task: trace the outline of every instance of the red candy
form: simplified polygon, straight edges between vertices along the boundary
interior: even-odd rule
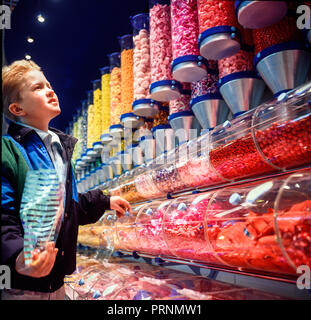
[[[273,167],[266,163],[258,151],[253,140],[251,133],[247,133],[244,137],[231,141],[226,144],[213,148],[210,152],[210,162],[218,174],[227,179],[232,180],[248,176],[256,175],[268,172],[273,171]]]
[[[198,8],[199,28],[199,32],[201,33],[210,28],[218,26],[231,26],[238,27],[238,23],[235,14],[234,1],[224,1],[212,0],[208,1],[204,0],[198,0]]]
[[[279,44],[286,42],[293,41],[301,41],[302,37],[296,25],[296,20],[291,17],[285,16],[281,21],[271,26],[259,29],[253,29],[253,35],[255,47],[255,55],[265,49],[274,45]]]
[[[218,62],[219,72],[219,78],[222,78],[230,74],[237,72],[247,71],[251,71],[254,69],[253,64],[254,53],[242,50],[239,51],[239,52],[232,56],[222,59],[221,58]]]
[[[198,27],[197,4],[197,0],[171,0],[171,10],[172,32],[172,39],[173,59],[183,56],[188,55],[199,55],[199,52],[197,42],[198,34],[199,32]]]
[[[311,161],[311,114],[298,120],[292,121],[288,121],[281,123],[274,123],[271,127],[264,130],[258,130],[256,133],[256,139],[261,150],[267,160],[282,169],[300,166]]]

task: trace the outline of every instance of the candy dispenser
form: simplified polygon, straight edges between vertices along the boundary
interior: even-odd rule
[[[205,219],[207,228],[206,233],[208,241],[213,248],[219,259],[230,266],[249,269],[255,269],[268,272],[291,274],[296,275],[296,269],[284,251],[284,243],[291,249],[296,246],[294,256],[300,256],[304,262],[310,265],[310,257],[305,249],[301,249],[296,239],[302,240],[300,244],[306,240],[300,232],[311,229],[305,224],[309,205],[308,188],[310,184],[306,183],[306,177],[310,174],[306,173],[305,177],[300,180],[304,175],[298,176],[293,175],[293,181],[298,178],[296,182],[300,188],[297,193],[293,184],[287,185],[283,178],[273,179],[263,182],[248,184],[237,187],[225,188],[217,192],[210,202]],[[277,206],[284,186],[291,188],[291,193],[287,193],[288,197],[283,199],[281,206]],[[295,238],[290,230],[295,230]]]
[[[143,164],[143,151],[139,145],[139,144],[136,143],[132,143],[126,147],[126,151],[130,154],[131,160],[132,158],[133,167],[139,166]]]
[[[77,111],[77,126],[76,137],[78,140],[78,141],[75,148],[76,148],[76,158],[80,158],[82,153],[83,133],[83,122],[82,107],[79,107]]]
[[[292,268],[292,273],[295,273],[298,267],[303,265],[306,266],[311,267],[311,254],[310,250],[311,246],[311,231],[310,220],[311,202],[310,193],[311,187],[310,170],[308,171],[294,174],[289,177],[281,186],[274,204],[274,210],[277,213],[274,220],[276,237],[280,245],[281,250],[288,263]]]
[[[134,99],[133,82],[133,39],[132,35],[128,34],[118,38],[119,39],[121,50],[121,95],[122,109],[122,113],[130,113],[132,110],[132,103]]]
[[[211,129],[227,120],[229,110],[218,90],[217,85],[218,79],[218,66],[217,61],[209,60],[208,63],[207,76],[200,80],[191,84],[191,94],[190,107],[200,124],[203,129]]]
[[[101,79],[97,79],[92,81],[93,89],[93,94],[94,114],[94,121],[92,124],[94,127],[94,137],[95,141],[93,143],[99,140],[102,133],[102,105],[101,98],[102,100],[101,85]]]
[[[214,193],[208,193],[198,196],[181,197],[173,200],[165,211],[163,217],[163,235],[167,246],[174,256],[178,258],[194,261],[200,261],[214,264],[218,264],[219,262],[213,253],[213,250],[208,246],[205,235],[205,229],[204,220],[208,204],[213,194]]]
[[[97,140],[94,137],[94,128],[95,130],[94,123],[94,113],[93,96],[93,92],[94,91],[90,90],[88,91],[87,92],[87,101],[88,109],[87,114],[88,112],[87,125],[87,148],[91,148],[93,143]]]
[[[135,170],[132,170],[128,172],[126,176],[126,180],[121,184],[120,188],[122,197],[131,203],[135,203],[147,200],[138,192],[138,191],[136,187],[135,180]]]
[[[114,138],[119,138],[123,136],[123,126],[120,124],[114,124],[109,127],[109,134]]]
[[[125,172],[132,169],[132,159],[130,153],[124,150],[123,150],[119,152],[118,151],[117,156],[121,162],[122,167],[124,172]]]
[[[102,163],[101,166],[100,178],[102,182],[103,183],[107,181],[109,181],[113,179],[113,171],[111,165],[110,165],[107,163]]]
[[[175,99],[179,97],[181,88],[181,84],[177,81],[172,79],[170,67],[172,59],[171,21],[170,14],[170,0],[149,0],[150,32],[150,50],[151,72],[151,82],[150,89],[151,98],[157,101],[167,101]]]
[[[210,163],[209,157],[210,145],[210,133],[205,133],[205,134],[196,139],[191,140],[186,144],[181,145],[178,150],[177,155],[177,160],[176,167],[179,175],[185,186],[185,189],[192,188],[198,188],[210,186],[218,184],[224,184],[227,180],[218,175]]]
[[[148,135],[146,136],[142,136],[139,140],[139,145],[141,149],[142,150],[144,163],[146,163],[154,159],[156,155],[156,142],[153,136]]]
[[[169,205],[171,201],[155,201],[143,207],[140,211],[135,221],[136,227],[136,238],[138,239],[139,247],[138,249],[139,253],[143,253],[148,254],[155,256],[172,256],[172,254],[169,250],[164,239],[163,230],[163,220],[164,214]]]
[[[101,131],[102,135],[105,134],[107,138],[109,133],[109,128],[111,124],[111,111],[110,107],[111,103],[110,98],[110,67],[104,67],[100,69],[101,75],[101,91],[102,95],[101,100],[102,103],[101,108],[102,113],[101,115],[102,123],[102,127]],[[109,142],[109,139],[106,139],[105,138],[105,142]],[[103,141],[102,138],[101,141]]]
[[[222,59],[218,61],[219,75],[219,91],[232,112],[234,117],[239,115],[247,111],[252,108],[257,107],[261,101],[265,87],[265,83],[255,71],[253,64],[254,54],[254,46],[252,34],[252,31],[248,29],[244,29],[242,32],[242,41],[241,50],[230,57]]]
[[[232,180],[254,175],[258,175],[274,171],[273,168],[268,162],[264,160],[256,145],[256,143],[253,139],[252,130],[252,124],[253,112],[249,112],[233,120],[225,126],[217,126],[211,133],[211,149],[209,155],[211,164],[218,174],[225,179]]]
[[[287,102],[274,106],[265,107],[267,106],[258,107],[253,117],[253,126],[255,141],[256,145],[264,159],[270,163],[273,167],[279,170],[283,170],[303,165],[311,162],[311,137],[310,133],[311,115],[311,100],[307,101],[311,96],[310,90],[311,84],[309,82],[309,94],[303,98],[291,100]]]
[[[140,117],[131,112],[129,113],[125,113],[121,115],[120,119],[120,123],[126,128],[138,128],[144,125],[144,123],[143,118]]]
[[[85,153],[87,148],[87,141],[88,123],[88,107],[87,100],[83,100],[81,101],[82,107],[82,153]]]
[[[169,124],[165,124],[163,125],[158,125],[152,128],[152,132],[156,142],[156,156],[158,156],[166,152],[175,148],[175,140],[174,131],[170,125]]]
[[[175,138],[178,142],[180,144],[181,144],[194,138],[199,136],[201,128],[201,127],[197,120],[194,116],[193,112],[191,110],[187,111],[183,111],[171,114],[168,118],[169,121],[171,126],[174,130]],[[188,100],[188,104],[190,100],[190,94],[189,92],[187,102]]]
[[[143,172],[135,177],[135,184],[136,188],[138,191],[144,198],[149,199],[161,198],[165,196],[165,195],[162,191],[157,188],[155,183],[154,182],[152,177],[154,164],[150,163],[147,163],[145,167]]]
[[[173,60],[171,65],[171,69],[174,79],[183,82],[192,82],[200,80],[206,75],[207,61],[200,55],[197,44],[197,40],[199,32],[197,6],[197,0],[171,0],[171,17],[172,39],[172,48]]]
[[[139,249],[139,244],[138,240],[136,236],[135,227],[135,222],[136,218],[140,211],[145,205],[139,205],[131,208],[131,213],[127,212],[126,211],[125,215],[118,219],[115,224],[118,241],[120,249],[122,249],[128,251],[133,251],[137,250],[138,247]]]
[[[286,1],[235,1],[235,12],[239,23],[245,28],[255,29],[267,27],[272,25],[280,21],[286,14],[288,7]]]
[[[122,167],[120,159],[117,157],[111,157],[108,162],[111,167],[112,167],[113,171],[114,178],[115,177],[117,177],[121,175],[122,171]]]
[[[133,39],[134,47],[133,56],[134,64],[133,68],[134,78],[134,101],[132,105],[133,112],[138,116],[149,117],[154,117],[158,112],[156,103],[150,99],[149,87],[151,82],[150,57],[149,27],[149,15],[145,13],[141,13],[131,17],[131,21],[133,28]]]
[[[198,44],[201,55],[207,59],[211,59],[216,60],[231,56],[240,50],[240,42],[241,36],[239,28],[240,28],[235,16],[234,7],[234,1],[223,1],[213,0],[209,1],[203,0],[198,0],[198,8],[199,30]]]
[[[267,103],[259,107],[248,112],[244,115],[231,121],[226,127],[220,126],[216,127],[212,132],[211,139],[210,162],[219,175],[230,180],[244,177],[252,175],[260,175],[270,172],[303,165],[310,162],[310,141],[308,133],[310,114],[310,108],[307,100],[310,95],[310,93],[300,98],[294,97],[286,102],[280,103]]]
[[[269,27],[253,30],[253,34],[255,46],[255,54],[254,65],[261,76],[276,97],[283,92],[294,88],[304,83],[310,68],[311,60],[311,55],[310,50],[306,48],[302,35],[296,25],[296,18],[288,14],[279,22]]]
[[[119,52],[115,52],[108,55],[109,60],[110,64],[110,106],[111,118],[110,116],[111,121],[111,125],[115,125],[119,124],[119,120],[121,115],[123,112],[122,108],[121,93],[121,77],[120,58],[120,54]]]
[[[168,152],[163,154],[161,157],[156,159],[156,165],[152,172],[152,179],[158,190],[160,190],[166,194],[185,189],[185,184],[182,180],[178,173],[176,166],[176,156],[175,149],[173,149]]]

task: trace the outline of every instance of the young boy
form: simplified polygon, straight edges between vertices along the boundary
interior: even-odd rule
[[[4,290],[2,299],[64,299],[64,290],[63,285],[65,275],[71,274],[76,269],[76,249],[78,226],[96,222],[103,214],[106,209],[115,209],[118,215],[124,214],[126,210],[130,211],[130,204],[124,198],[105,196],[102,191],[98,189],[82,194],[77,193],[73,170],[70,163],[76,139],[48,126],[51,119],[59,115],[61,111],[59,105],[57,96],[38,65],[31,61],[19,60],[2,69],[2,87],[4,115],[11,120],[7,135],[2,137],[2,186],[1,195],[2,199],[1,210],[1,265],[9,265],[11,273],[11,290]],[[64,168],[65,178],[65,201],[61,225],[56,242],[48,242],[43,252],[33,252],[31,265],[25,265],[23,236],[24,232],[19,212],[26,174],[29,169],[35,170],[41,168]]]

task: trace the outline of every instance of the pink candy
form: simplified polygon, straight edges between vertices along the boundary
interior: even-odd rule
[[[133,54],[134,62],[133,68],[134,76],[134,100],[142,99],[146,99],[150,98],[149,87],[151,79],[150,70],[150,54],[149,35],[147,30],[143,29],[133,38],[134,44],[134,50]]]
[[[181,161],[177,166],[178,173],[182,180],[185,184],[187,188],[193,188],[198,187],[209,186],[223,182],[223,178],[222,180],[209,164],[207,156],[202,155],[202,156],[197,158],[195,157],[191,157],[186,161]]]
[[[254,70],[253,62],[254,54],[253,52],[243,51],[245,50],[240,50],[239,52],[234,55],[227,58],[221,59],[218,61],[219,73],[219,78],[223,78],[223,77],[232,73],[244,71],[250,71]]]
[[[172,60],[172,51],[170,17],[170,7],[166,5],[157,4],[150,9],[150,44],[151,66],[151,83],[162,80],[171,80],[172,78],[170,67],[170,64]]]
[[[180,99],[172,100],[169,103],[169,113],[172,114],[177,112],[188,111],[190,110],[190,103],[191,95],[181,95]]]
[[[199,31],[198,27],[197,4],[197,0],[171,0],[171,8],[172,30],[172,41],[173,59],[183,56],[188,55],[199,55],[197,40]]]

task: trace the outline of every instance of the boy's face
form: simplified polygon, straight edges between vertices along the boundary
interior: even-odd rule
[[[21,101],[19,103],[23,109],[26,115],[24,117],[32,122],[49,121],[61,113],[59,105],[58,99],[50,84],[45,77],[43,73],[37,70],[33,70],[28,72],[25,78],[25,83],[23,87],[20,92]]]

